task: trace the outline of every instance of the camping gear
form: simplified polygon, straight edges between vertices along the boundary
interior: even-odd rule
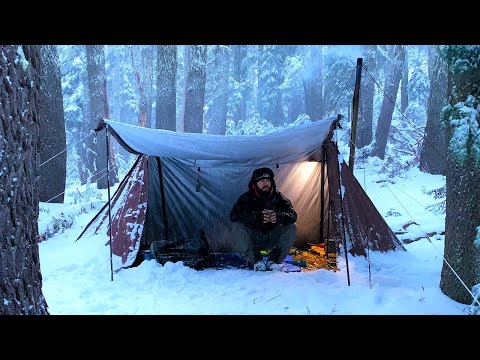
[[[127,150],[138,155],[136,162],[119,185],[117,190],[110,200],[112,212],[111,228],[112,248],[116,268],[132,266],[139,251],[148,249],[153,242],[160,239],[173,242],[197,236],[199,229],[204,229],[211,252],[237,252],[236,243],[229,216],[230,211],[238,196],[246,191],[253,170],[263,166],[271,168],[275,174],[277,188],[290,199],[298,215],[296,240],[294,246],[305,249],[309,243],[324,243],[326,239],[334,239],[337,252],[340,248],[352,255],[366,256],[366,241],[370,251],[406,250],[388,226],[339,154],[333,135],[340,119],[339,115],[310,123],[286,127],[265,135],[217,135],[185,133],[134,126],[110,120],[105,120],[107,131]],[[98,233],[108,234],[109,222],[106,204],[80,235]]]

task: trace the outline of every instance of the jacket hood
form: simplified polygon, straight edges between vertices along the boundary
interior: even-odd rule
[[[267,178],[271,180],[273,193],[274,192],[276,191],[276,184],[274,178],[274,174],[273,172],[270,168],[264,167],[257,169],[253,171],[248,187],[250,188],[248,189],[252,189],[255,183],[262,179],[263,179]]]

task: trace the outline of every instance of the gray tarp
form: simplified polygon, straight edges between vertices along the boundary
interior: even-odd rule
[[[331,123],[338,118],[335,116],[312,123],[299,125],[282,129],[262,136],[242,135],[233,136],[186,133],[139,127],[108,120],[105,121],[124,143],[135,152],[152,156],[190,160],[218,160],[227,164],[260,166],[281,163],[291,163],[307,160],[316,155],[328,133]],[[210,165],[217,165],[217,162]]]
[[[147,244],[165,238],[158,160],[160,160],[162,169],[169,240],[197,236],[199,228],[203,228],[212,247],[218,249],[235,250],[235,234],[232,233],[229,215],[231,208],[239,196],[246,191],[253,169],[263,166],[268,166],[274,171],[277,188],[289,198],[298,214],[296,246],[319,242],[320,236],[320,198],[321,144],[327,136],[332,123],[338,117],[331,117],[317,122],[285,128],[263,136],[231,136],[185,133],[137,127],[113,121],[106,121],[115,137],[137,153],[149,155],[149,197],[147,209],[146,234],[143,241]],[[196,191],[200,185],[200,192]]]

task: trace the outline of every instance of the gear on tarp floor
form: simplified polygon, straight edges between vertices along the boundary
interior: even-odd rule
[[[312,245],[309,249],[305,249],[291,248],[290,253],[293,257],[293,259],[299,261],[304,260],[306,263],[306,267],[302,267],[302,272],[314,271],[320,269],[324,269],[329,270],[338,271],[336,260],[336,253],[329,253],[327,258],[324,246],[318,245]]]

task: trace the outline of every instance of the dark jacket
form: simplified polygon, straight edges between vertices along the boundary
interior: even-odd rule
[[[295,223],[297,219],[297,214],[293,208],[291,201],[285,197],[282,193],[276,190],[276,185],[272,175],[271,177],[272,187],[271,193],[266,197],[258,194],[256,187],[255,176],[252,176],[249,186],[249,190],[241,195],[233,207],[230,214],[230,218],[232,222],[240,222],[251,228],[265,231],[272,230],[280,224],[284,225],[288,224]],[[269,223],[263,223],[262,209],[268,209],[276,211],[277,215],[277,221],[275,224]]]

